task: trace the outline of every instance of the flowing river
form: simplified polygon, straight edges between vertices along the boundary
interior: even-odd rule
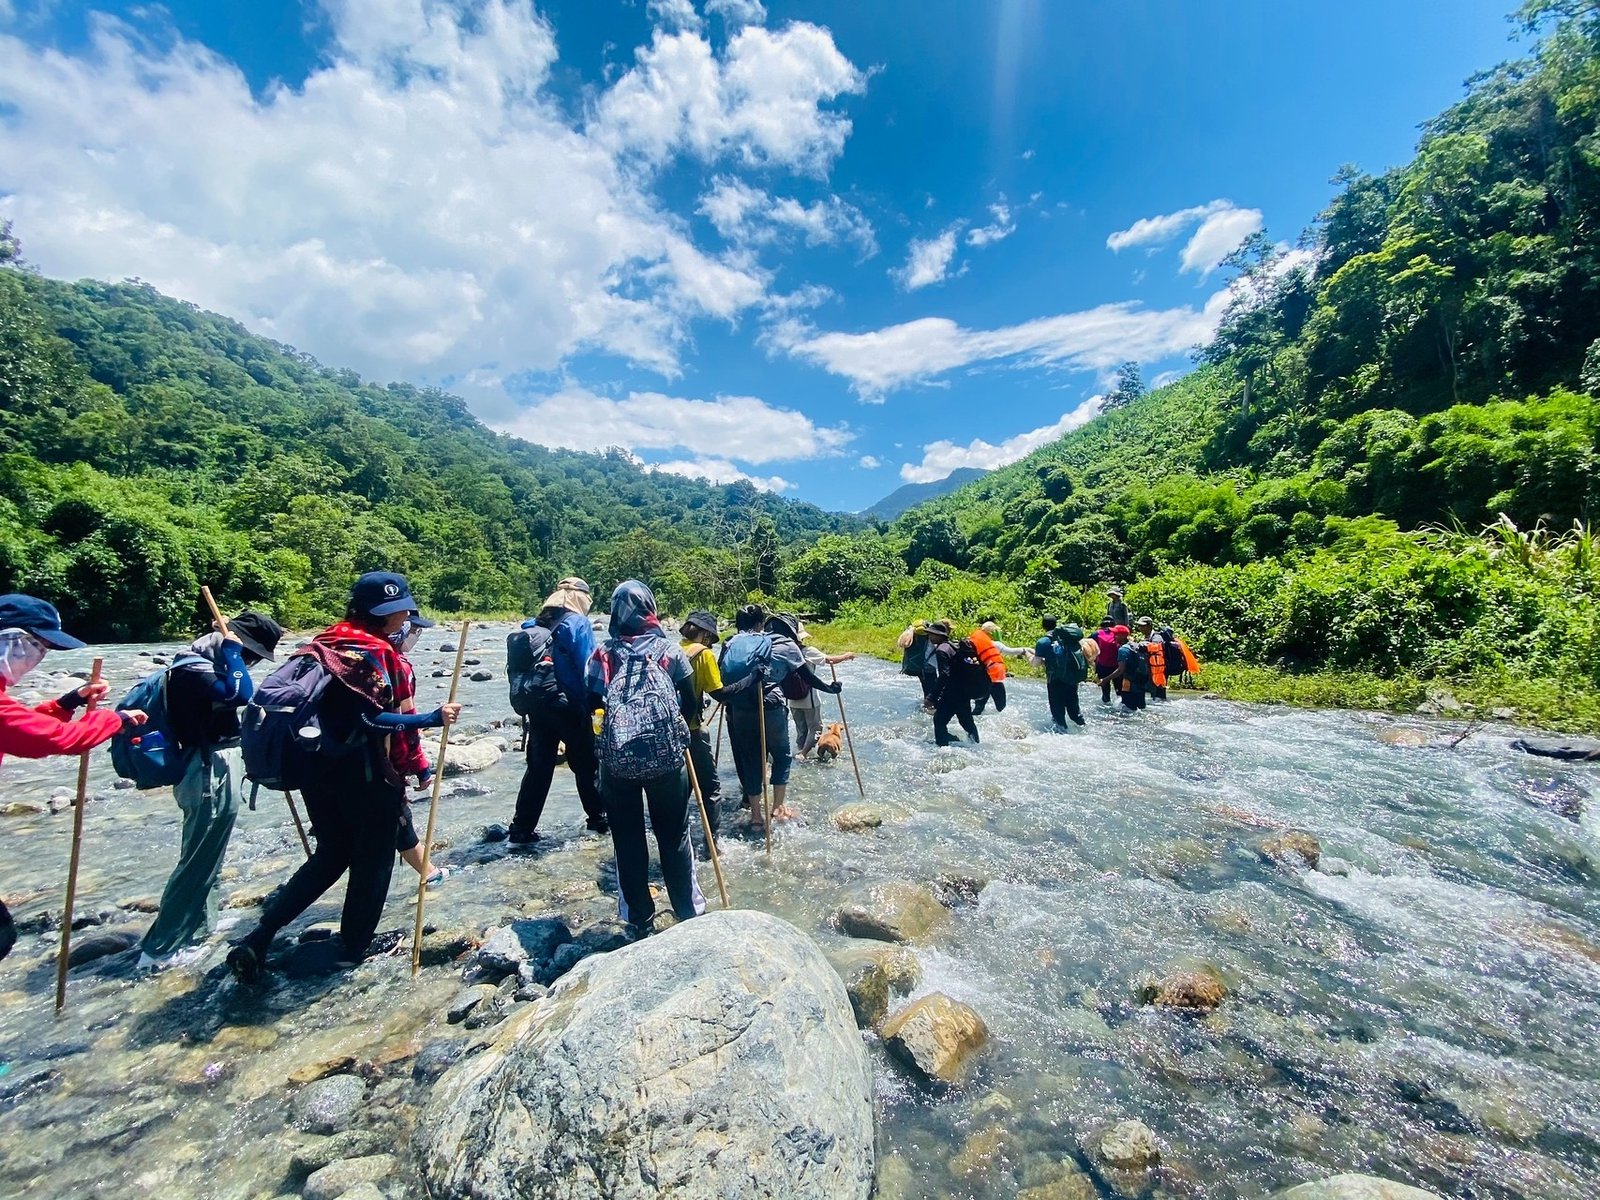
[[[869,833],[838,832],[828,815],[858,797],[849,764],[796,766],[790,799],[801,818],[781,829],[770,865],[754,840],[726,839],[724,858],[735,905],[778,913],[834,951],[845,941],[828,923],[843,894],[862,881],[956,876],[989,881],[930,945],[917,947],[922,992],[940,990],[980,1011],[994,1038],[974,1077],[958,1090],[930,1096],[874,1047],[880,1100],[880,1174],[898,1196],[1014,1197],[1108,1121],[1135,1116],[1156,1132],[1164,1150],[1154,1196],[1244,1198],[1349,1169],[1390,1176],[1451,1196],[1586,1200],[1600,1194],[1600,856],[1591,798],[1600,770],[1530,759],[1507,748],[1514,730],[1460,724],[1181,699],[1124,718],[1085,687],[1087,730],[1050,734],[1041,683],[1014,680],[1007,712],[980,717],[983,745],[935,750],[915,684],[884,663],[857,661],[841,671],[867,795],[885,822]],[[9,760],[0,771],[0,825],[0,886],[25,932],[0,975],[0,1196],[271,1197],[298,1190],[287,1174],[291,1075],[348,1056],[372,1081],[374,1120],[403,1144],[426,1097],[408,1061],[440,1029],[460,978],[442,965],[411,981],[405,957],[378,958],[343,976],[282,980],[260,993],[238,990],[221,966],[223,941],[202,964],[137,980],[129,951],[73,970],[67,1013],[52,1017],[56,929],[71,838],[71,812],[49,813],[51,793],[73,785],[73,763]],[[569,775],[559,771],[538,853],[512,854],[479,834],[510,816],[522,759],[510,752],[491,768],[450,781],[439,815],[440,861],[458,870],[429,896],[429,926],[477,932],[515,916],[552,912],[598,921],[614,909],[608,840],[584,836]],[[104,752],[93,758],[77,913],[93,922],[74,937],[142,929],[177,852],[178,813],[168,794],[117,790]],[[262,795],[257,812],[242,811],[225,874],[226,920],[251,920],[254,904],[289,872],[301,852],[281,797]],[[1139,1007],[1141,979],[1195,962],[1213,966],[1231,993],[1209,1016]],[[493,680],[464,683],[464,738],[505,717],[504,626],[475,629],[468,647]],[[1307,831],[1321,843],[1320,868],[1275,865],[1258,848],[1281,828]],[[173,647],[103,647],[116,693]],[[384,929],[411,927],[416,876],[398,862]],[[444,691],[441,629],[416,654],[423,704]],[[87,671],[86,654],[52,654],[35,683],[48,695],[56,671]],[[410,1163],[385,1186],[391,1198],[424,1194]],[[339,887],[294,927],[337,918]]]

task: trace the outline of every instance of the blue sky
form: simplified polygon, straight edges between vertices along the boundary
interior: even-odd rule
[[[653,466],[723,480],[741,476],[833,509],[857,510],[898,486],[967,466],[1000,466],[1087,418],[1117,361],[1137,359],[1150,381],[1184,370],[1226,301],[1221,257],[1254,228],[1291,244],[1330,196],[1329,176],[1347,161],[1375,171],[1407,160],[1421,122],[1460,96],[1466,77],[1524,51],[1504,18],[1510,0],[1319,5],[1251,0],[787,2],[748,0],[334,0],[105,4],[0,0],[0,215],[13,220],[28,258],[52,276],[140,277],[341,367],[450,387],[492,425],[554,446],[626,446]]]

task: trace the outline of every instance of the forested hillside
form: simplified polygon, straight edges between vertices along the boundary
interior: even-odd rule
[[[649,577],[674,609],[694,601],[730,604],[753,589],[772,589],[784,547],[858,523],[739,484],[723,487],[642,469],[624,453],[599,455],[547,449],[489,432],[453,396],[400,384],[372,385],[139,284],[66,283],[40,278],[13,263],[0,271],[0,591],[23,589],[58,600],[70,626],[94,638],[141,638],[193,628],[199,584],[208,583],[229,603],[261,603],[296,625],[335,613],[354,574],[379,567],[406,571],[426,603],[447,610],[527,610],[563,573],[582,572],[600,592],[630,574]],[[0,231],[0,260],[15,259],[17,245]]]
[[[1504,66],[1474,81],[1466,99],[1426,125],[1415,160],[1382,176],[1342,170],[1331,203],[1293,253],[1260,236],[1234,255],[1235,298],[1199,369],[1176,384],[1131,402],[1004,470],[909,512],[884,533],[825,540],[790,567],[791,588],[859,623],[894,623],[911,614],[1008,615],[1020,625],[1046,609],[1098,616],[1104,584],[1130,582],[1130,606],[1176,623],[1209,655],[1238,661],[1433,677],[1491,674],[1600,685],[1600,623],[1594,603],[1600,576],[1588,523],[1596,500],[1600,368],[1600,9],[1574,0],[1539,0],[1522,17],[1546,34],[1533,59]]]

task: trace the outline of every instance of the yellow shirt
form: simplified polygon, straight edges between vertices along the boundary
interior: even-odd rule
[[[682,641],[681,648],[690,661],[693,668],[693,688],[699,704],[696,717],[689,722],[691,729],[699,729],[701,723],[698,713],[703,712],[706,695],[711,691],[720,690],[723,685],[717,658],[710,648],[698,642]]]

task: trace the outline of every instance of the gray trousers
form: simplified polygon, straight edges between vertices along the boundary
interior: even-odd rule
[[[179,860],[162,893],[159,911],[142,944],[143,952],[153,958],[163,958],[209,934],[217,915],[216,887],[236,818],[238,797],[243,771],[241,750],[234,748],[192,752],[183,779],[172,789],[183,815]]]
[[[811,753],[824,730],[823,710],[819,704],[812,706],[791,706],[790,710],[795,726],[795,738],[794,753],[802,756]]]

